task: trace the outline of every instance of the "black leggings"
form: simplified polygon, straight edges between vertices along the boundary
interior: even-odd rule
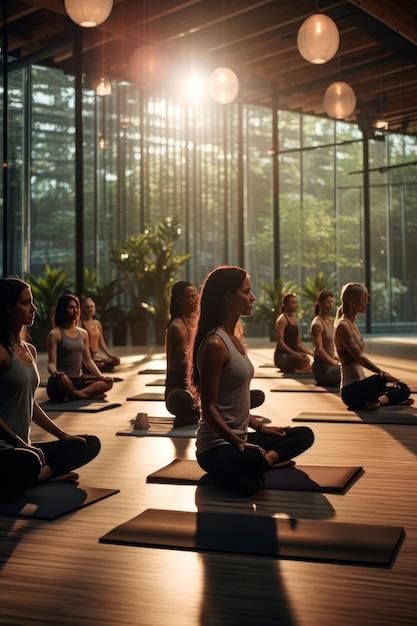
[[[383,375],[375,374],[364,379],[341,388],[341,397],[343,401],[349,409],[358,410],[362,409],[366,402],[370,402],[377,403],[380,396],[385,395],[388,397],[390,405],[399,403],[407,399],[411,393],[409,387],[404,383],[400,382],[395,386],[388,386],[388,381]]]
[[[258,490],[262,483],[264,474],[268,467],[268,463],[257,449],[245,448],[243,452],[239,452],[236,447],[226,444],[211,449],[197,455],[197,461],[202,468],[216,484],[246,497],[250,496]],[[256,433],[249,433],[247,442],[258,445],[267,451],[272,450],[277,452],[280,462],[289,460],[299,455],[311,446],[314,440],[314,435],[311,428],[300,426],[286,429],[286,437]]]
[[[0,449],[0,497],[7,497],[15,495],[26,488],[36,484],[38,476],[41,470],[41,464],[38,455],[30,450],[23,448]],[[67,473],[88,463],[98,455],[101,443],[97,437],[90,435],[84,436],[86,443],[75,441],[68,442],[59,440],[48,442],[31,444],[36,448],[40,448],[43,452],[45,457],[45,464],[49,466],[53,476],[59,476]]]

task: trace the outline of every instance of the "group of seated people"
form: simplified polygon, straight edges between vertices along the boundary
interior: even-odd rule
[[[340,387],[341,398],[350,410],[371,410],[387,404],[412,404],[413,400],[409,398],[410,390],[407,385],[387,372],[383,371],[364,354],[364,341],[355,322],[357,315],[366,311],[369,301],[368,291],[363,285],[353,282],[345,285],[341,291],[341,304],[337,311],[335,321],[330,316],[334,303],[333,293],[325,290],[319,292],[314,308],[315,315],[310,324],[310,335],[313,347],[313,353],[303,345],[294,315],[297,311],[298,303],[296,295],[292,293],[285,294],[282,300],[281,313],[276,321],[276,333],[277,343],[274,355],[275,366],[285,373],[300,373],[311,372],[319,385]],[[374,376],[365,376],[364,368],[374,372]]]
[[[338,386],[340,382],[340,362],[335,350],[334,335],[334,322],[330,315],[334,306],[334,296],[330,291],[322,290],[318,294],[314,309],[314,316],[310,325],[310,335],[313,347],[313,351],[306,348],[302,342],[295,316],[298,306],[297,296],[293,293],[287,293],[282,297],[281,313],[277,318],[275,328],[277,341],[274,356],[275,365],[284,373],[312,373],[317,383],[326,386]]]
[[[255,298],[252,292],[249,274],[239,266],[219,266],[208,274],[198,294],[194,286],[183,281],[173,286],[171,302],[171,316],[166,333],[167,371],[165,400],[168,410],[176,416],[176,426],[199,422],[196,437],[196,459],[214,484],[246,497],[254,494],[261,485],[267,470],[294,465],[293,459],[313,445],[314,435],[308,426],[268,426],[251,414],[251,408],[263,403],[264,393],[249,389],[255,369],[249,359],[240,318],[251,315]],[[28,340],[28,329],[34,323],[36,309],[30,286],[19,278],[2,278],[0,282],[0,497],[12,497],[31,485],[53,480],[76,482],[79,475],[73,471],[96,457],[100,449],[100,439],[91,435],[73,435],[64,431],[50,419],[34,399],[39,382],[35,348]],[[351,409],[376,409],[385,404],[412,404],[409,388],[396,377],[381,369],[364,355],[364,343],[355,321],[358,314],[366,312],[369,292],[360,283],[348,283],[343,289],[334,327],[334,340],[341,367],[332,353],[332,327],[329,316],[333,303],[332,295],[327,293],[318,299],[315,317],[311,324],[317,375],[323,376],[338,366],[341,372],[341,399]],[[113,379],[103,376],[91,352],[87,330],[79,326],[79,300],[72,293],[59,298],[54,317],[54,326],[48,336],[49,369],[48,393],[53,400],[62,401],[68,398],[91,398],[104,395],[112,387]],[[294,317],[298,302],[293,293],[284,299],[282,315],[277,319],[277,339],[276,363],[280,368],[284,361],[280,354],[287,345],[290,349],[286,356],[299,358],[290,360],[292,371],[309,371],[306,359],[310,355],[300,341]],[[45,443],[32,443],[30,438],[31,420],[58,440]],[[94,308],[89,302],[84,322],[92,324]],[[374,375],[366,377],[363,369],[370,370]],[[89,374],[82,372],[83,364]]]

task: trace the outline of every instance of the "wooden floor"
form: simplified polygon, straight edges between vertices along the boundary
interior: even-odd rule
[[[417,430],[415,426],[313,423],[315,445],[301,457],[303,464],[362,465],[365,473],[344,496],[282,491],[262,491],[250,500],[221,496],[213,488],[146,484],[146,475],[177,458],[194,458],[194,439],[116,437],[115,432],[129,427],[129,421],[140,410],[152,415],[168,415],[163,402],[126,402],[128,395],[158,388],[145,388],[145,384],[161,376],[137,374],[141,368],[164,366],[163,355],[151,347],[146,350],[121,349],[122,365],[115,374],[124,380],[116,382],[107,399],[123,403],[121,408],[94,414],[52,413],[58,424],[70,432],[98,434],[102,442],[102,452],[91,464],[80,470],[80,486],[121,489],[119,494],[51,522],[0,517],[1,545],[0,623],[9,625],[132,626],[217,626],[224,625],[337,626],[408,626],[417,622]],[[391,568],[364,567],[240,555],[208,554],[99,544],[99,537],[150,507],[191,511],[254,512],[260,515],[360,523],[401,525],[405,530],[405,539]],[[289,425],[293,417],[304,410],[341,410],[343,406],[337,395],[324,393],[268,393],[275,380],[255,379],[252,386],[266,391],[266,403],[254,412],[271,419],[274,425]],[[417,384],[415,361],[417,339],[380,338],[368,342],[368,351],[375,352],[375,361],[407,382]],[[256,367],[272,360],[273,346],[263,340],[248,341],[251,357]],[[39,389],[39,401],[45,398],[45,389]],[[44,373],[45,355],[39,355]],[[38,433],[35,427],[32,439],[36,441]]]

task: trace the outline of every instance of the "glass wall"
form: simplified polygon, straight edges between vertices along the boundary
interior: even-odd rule
[[[416,138],[386,133],[368,140],[369,163],[364,162],[364,137],[357,125],[283,111],[278,112],[278,155],[272,154],[273,120],[272,110],[238,103],[226,106],[208,102],[193,106],[166,94],[144,92],[127,83],[114,84],[111,96],[99,97],[92,91],[83,92],[83,192],[84,262],[87,270],[97,272],[98,281],[103,284],[118,276],[109,259],[109,245],[169,217],[179,220],[183,228],[178,250],[193,255],[180,276],[198,285],[209,270],[222,263],[243,263],[251,275],[254,290],[260,301],[264,296],[262,287],[277,278],[294,281],[299,287],[322,272],[324,277],[332,277],[336,290],[349,280],[365,282],[368,262],[371,279],[373,330],[394,332],[416,328],[416,275],[412,266],[416,253],[416,230],[417,170],[413,165],[403,166],[416,158]],[[9,273],[40,275],[46,265],[63,268],[74,281],[76,263],[75,122],[75,94],[73,78],[51,69],[36,67],[11,73],[9,80],[8,163],[8,255]],[[273,158],[278,158],[278,198],[273,197]],[[364,171],[369,166],[370,189],[364,190]],[[369,214],[370,250],[366,246],[367,210]],[[279,276],[274,276],[274,258],[279,255]],[[274,225],[278,221],[280,238],[274,241]]]

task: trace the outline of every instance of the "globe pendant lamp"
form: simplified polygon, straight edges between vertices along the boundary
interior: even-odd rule
[[[297,47],[302,57],[313,64],[324,64],[334,57],[339,47],[339,32],[337,27],[333,20],[325,14],[317,13],[307,18],[300,27],[297,37]]]
[[[339,81],[333,83],[327,88],[323,98],[323,105],[326,112],[329,117],[337,119],[346,119],[354,112],[356,105],[356,97],[354,91],[346,82]]]
[[[94,27],[104,22],[110,14],[113,4],[113,0],[64,0],[65,9],[68,15],[74,22],[83,27],[88,28]]]
[[[217,68],[210,74],[208,82],[208,94],[213,100],[221,104],[227,104],[233,102],[237,96],[239,91],[239,81],[235,73],[231,69],[224,67]]]

